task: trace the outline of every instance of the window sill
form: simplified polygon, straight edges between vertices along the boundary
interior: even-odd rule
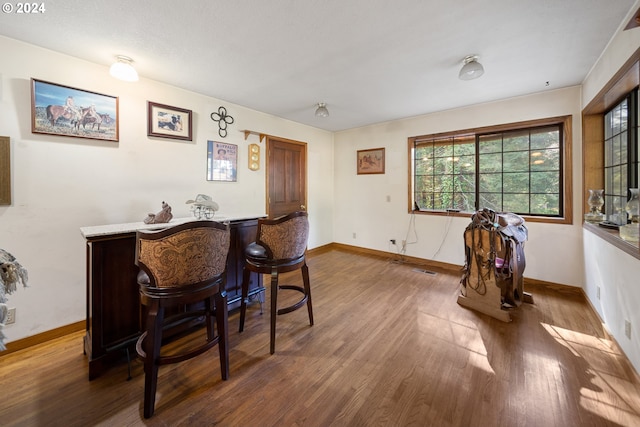
[[[519,215],[527,222],[534,222],[554,224],[572,224],[571,218],[559,217],[551,217],[537,216]],[[423,215],[446,216],[466,217],[471,218],[474,212],[456,211],[449,211],[427,210],[410,210],[409,213],[419,214]]]
[[[619,232],[616,230],[604,228],[592,223],[584,222],[583,224],[583,228],[591,232],[597,236],[610,243],[619,249],[640,260],[640,251],[638,243],[631,243],[624,240],[619,236]]]

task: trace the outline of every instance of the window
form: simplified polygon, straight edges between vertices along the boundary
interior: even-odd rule
[[[515,213],[539,218],[572,221],[566,210],[568,202],[564,200],[566,184],[563,172],[570,144],[565,134],[570,127],[570,116],[559,118],[508,125],[409,138],[409,146],[412,176],[411,182],[412,210],[427,213],[436,213],[450,211],[472,212],[484,208]]]
[[[605,213],[608,220],[617,224],[626,223],[626,216],[625,207],[628,197],[628,188],[638,188],[637,128],[638,124],[638,90],[636,89],[627,95],[624,99],[604,115],[604,165],[605,197]]]
[[[590,210],[587,202],[589,189],[607,189],[609,185],[605,181],[605,156],[613,158],[613,141],[610,154],[605,152],[605,139],[615,138],[613,130],[604,130],[609,127],[615,130],[616,124],[612,122],[616,107],[628,98],[629,94],[634,93],[636,109],[635,114],[627,111],[627,115],[634,123],[629,122],[626,128],[634,132],[635,144],[631,143],[628,149],[635,150],[636,155],[631,161],[629,176],[632,176],[635,162],[636,178],[640,172],[638,168],[638,87],[640,83],[640,47],[629,58],[593,98],[582,111],[582,149],[583,153],[582,160],[583,184],[581,193],[583,198],[582,207],[582,215]],[[640,253],[638,245],[627,241],[621,238],[618,229],[598,226],[585,221],[582,227],[591,233],[608,242],[624,252],[640,260]],[[615,183],[611,174],[610,179],[611,197]],[[605,115],[614,112],[608,122],[605,121]],[[613,199],[609,199],[609,205],[614,206]],[[610,161],[610,167],[615,168],[614,162]],[[634,185],[629,181],[628,186]]]
[[[416,142],[414,146],[414,201],[420,209],[431,210],[443,210],[457,208],[464,211],[474,210],[476,196],[475,192],[476,184],[475,172],[476,168],[475,142],[472,137],[459,136],[448,137]]]

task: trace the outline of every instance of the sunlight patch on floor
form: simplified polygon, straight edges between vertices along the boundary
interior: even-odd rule
[[[616,348],[615,343],[609,340],[543,323],[543,328],[561,345],[567,349],[583,364],[587,367],[584,373],[589,382],[580,389],[580,403],[583,408],[603,418],[622,425],[640,425],[640,391],[637,386],[624,379],[628,374],[622,364],[624,357]]]
[[[455,323],[447,319],[440,318],[418,310],[417,319],[418,329],[423,333],[433,339],[435,333],[435,338],[441,339],[445,342],[449,343],[453,342],[458,346],[479,357],[469,357],[468,361],[476,367],[484,371],[495,374],[487,358],[488,353],[481,335],[479,331],[474,327],[470,327]]]
[[[580,405],[587,410],[598,415],[603,418],[621,425],[630,426],[636,426],[640,425],[640,415],[626,404],[629,401],[613,394],[608,384],[602,381],[602,377],[596,376],[593,381],[594,385],[601,388],[601,391],[596,391],[587,387],[583,387],[580,391]],[[633,396],[631,400],[637,400],[637,396]]]

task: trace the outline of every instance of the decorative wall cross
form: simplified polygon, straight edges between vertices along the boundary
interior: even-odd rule
[[[219,128],[219,135],[223,138],[227,136],[227,125],[234,123],[234,118],[227,114],[226,108],[222,106],[218,107],[218,112],[211,113],[211,120],[218,122]]]

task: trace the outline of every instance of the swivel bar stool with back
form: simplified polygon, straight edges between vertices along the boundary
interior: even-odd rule
[[[144,418],[152,417],[154,410],[159,365],[177,363],[192,358],[218,345],[222,378],[226,380],[229,375],[228,325],[227,300],[224,285],[225,270],[230,243],[230,227],[214,221],[193,221],[154,232],[137,231],[136,240],[136,264],[140,269],[138,280],[141,304],[146,311],[146,330],[137,341],[136,348],[138,354],[144,363],[145,379],[144,404]],[[174,324],[181,320],[198,320],[204,318],[206,325],[206,341],[178,354],[161,355],[163,328],[168,323]],[[177,307],[179,313],[165,319],[165,308]],[[214,329],[214,317],[217,330],[217,336]]]
[[[242,294],[239,332],[243,331],[246,313],[250,273],[271,274],[270,345],[270,354],[275,352],[276,317],[297,310],[306,304],[309,318],[310,326],[314,325],[308,266],[306,262],[306,249],[308,241],[309,229],[308,214],[304,212],[294,212],[280,218],[274,219],[258,219],[257,239],[255,243],[250,244],[245,250],[246,262],[243,273]],[[277,298],[279,289],[286,290],[292,290],[302,293],[301,299],[294,304],[278,309]],[[278,285],[279,274],[296,270],[301,269],[303,285]]]

